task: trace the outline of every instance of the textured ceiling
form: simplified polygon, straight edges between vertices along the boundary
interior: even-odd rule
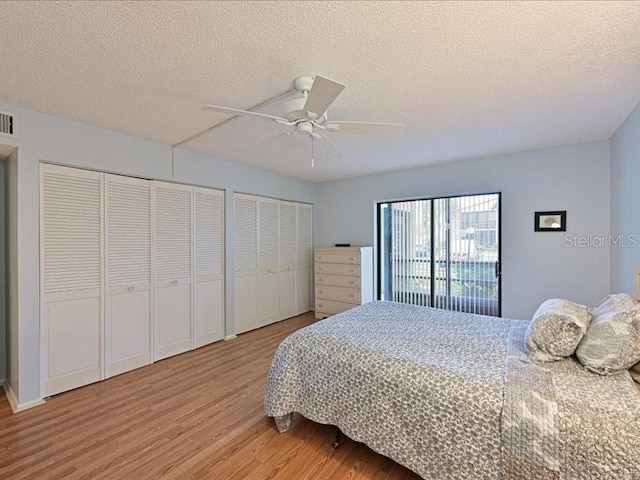
[[[609,137],[640,99],[640,2],[347,2],[71,2],[1,2],[0,7],[0,100],[28,108],[172,145],[229,117],[201,110],[208,103],[247,109],[289,89],[295,76],[319,74],[347,85],[329,112],[330,119],[405,122],[405,133],[396,139],[340,134],[331,135],[343,154],[318,146],[315,167],[310,168],[310,139],[298,135],[278,136],[284,127],[247,118],[236,119],[184,146],[201,152],[306,179],[318,181]],[[282,100],[260,111],[279,114]]]

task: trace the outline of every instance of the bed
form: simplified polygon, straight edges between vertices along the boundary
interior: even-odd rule
[[[604,377],[587,371],[575,360],[570,358],[540,366],[527,361],[523,340],[528,322],[387,302],[372,302],[298,330],[283,341],[274,356],[265,391],[265,415],[273,417],[280,433],[290,429],[296,412],[315,422],[337,426],[347,436],[400,463],[427,479],[640,479],[640,393],[628,372]]]

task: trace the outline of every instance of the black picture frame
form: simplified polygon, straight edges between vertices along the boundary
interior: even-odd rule
[[[566,211],[541,211],[539,212],[535,212],[534,217],[534,232],[566,232]]]

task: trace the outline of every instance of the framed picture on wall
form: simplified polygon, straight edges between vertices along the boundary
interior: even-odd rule
[[[539,232],[566,232],[566,211],[543,211],[541,212],[535,212],[534,217],[534,231]]]

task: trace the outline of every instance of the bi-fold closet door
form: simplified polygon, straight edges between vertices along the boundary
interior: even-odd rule
[[[152,360],[151,337],[152,303],[152,247],[151,182],[146,180],[115,175],[105,174],[105,217],[106,233],[105,238],[106,294],[105,311],[106,315],[105,330],[105,378],[149,364]]]
[[[278,320],[279,306],[278,288],[279,246],[279,201],[260,197],[257,201],[258,207],[258,236],[257,261],[258,265],[257,280],[257,326],[268,325]]]
[[[155,229],[155,360],[162,359],[223,339],[224,304],[224,192],[205,188],[154,181]]]
[[[234,194],[234,257],[234,287],[235,333],[241,333],[267,325],[311,310],[312,256],[312,205],[283,201],[246,194]]]
[[[49,396],[125,372],[164,358],[219,340],[223,337],[224,313],[224,192],[216,190],[147,180],[43,164],[41,168],[41,207],[40,218],[42,317],[42,396]]]
[[[254,196],[239,194],[234,194],[234,311],[235,333],[241,333],[259,327],[257,302],[258,292],[258,198]]]
[[[100,380],[103,376],[103,293],[104,289],[103,242],[103,186],[101,173],[45,165],[40,170],[41,294],[42,328],[41,332],[42,382],[43,397],[51,395]]]
[[[224,333],[224,192],[205,188],[193,187],[194,219],[194,280],[195,284],[194,295],[194,324],[193,347],[196,348],[223,339]]]
[[[297,285],[297,204],[290,202],[280,202],[279,249],[279,263],[278,286],[279,301],[278,306],[278,319],[282,320],[296,315]]]
[[[155,223],[155,359],[158,360],[191,350],[192,328],[192,270],[193,258],[192,241],[193,235],[192,190],[191,186],[154,181]]]
[[[296,307],[296,314],[301,314],[312,310],[311,299],[312,295],[313,275],[312,269],[313,261],[313,222],[312,209],[311,205],[297,204],[297,241],[296,245],[297,251]]]

